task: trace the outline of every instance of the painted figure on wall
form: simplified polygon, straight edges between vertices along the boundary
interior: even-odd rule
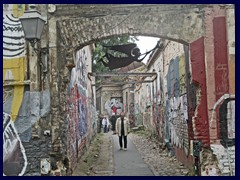
[[[10,115],[9,114],[3,113],[3,175],[8,175],[17,176],[15,175],[21,176],[25,173],[27,165],[27,159],[24,147],[23,146],[17,131],[13,122]],[[24,163],[21,164],[20,161]]]
[[[105,109],[110,117],[113,113],[116,115],[120,115],[120,114],[122,111],[123,106],[122,99],[120,98],[111,98],[111,100],[106,101],[105,105]]]
[[[3,81],[14,81],[23,82],[25,79],[25,69],[26,64],[25,49],[25,41],[24,34],[21,23],[18,17],[22,16],[25,10],[25,5],[21,4],[4,4],[3,7]],[[11,115],[13,121],[15,121],[22,102],[24,91],[24,86],[15,86],[11,87],[13,92],[12,96],[7,99],[11,101],[11,109],[9,112]]]
[[[25,151],[14,123],[18,116],[20,108],[22,104],[24,93],[24,85],[20,85],[16,86],[4,86],[3,91],[4,91],[3,98],[3,105],[5,106],[3,114],[3,171],[4,175],[16,175],[21,176],[25,173],[27,165],[27,159]],[[4,4],[3,7],[3,82],[4,84],[9,81],[18,83],[22,83],[25,79],[26,64],[25,47],[25,41],[24,34],[21,23],[18,17],[22,16],[25,10],[25,4]]]

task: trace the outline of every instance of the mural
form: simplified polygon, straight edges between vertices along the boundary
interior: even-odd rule
[[[95,113],[93,114],[95,107],[91,104],[93,104],[90,96],[91,94],[87,88],[87,67],[86,62],[89,57],[87,56],[88,50],[87,46],[86,47],[76,52],[76,57],[75,62],[76,66],[72,69],[71,74],[71,80],[69,84],[68,91],[68,99],[66,104],[68,111],[67,119],[68,123],[68,155],[70,162],[70,168],[72,169],[76,166],[78,157],[79,157],[90,136],[93,131],[94,126]]]
[[[19,19],[23,14],[25,10],[25,4],[4,4],[3,7],[3,93],[3,112],[10,115],[11,117],[12,124],[17,132],[18,135],[22,142],[31,143],[32,137],[34,136],[39,137],[39,133],[35,133],[33,125],[41,118],[46,118],[50,110],[50,90],[47,88],[40,92],[38,91],[30,91],[31,86],[25,82],[30,80],[26,78],[27,73],[31,74],[26,67],[27,65],[24,33]],[[6,169],[18,169],[19,164],[25,164],[21,153],[15,153],[13,158],[15,162],[11,162],[11,165],[5,164],[4,167]],[[37,164],[35,156],[31,152],[33,148],[26,148],[30,146],[26,146],[25,148],[28,153],[28,163],[33,165],[27,168],[29,171],[24,173],[30,173],[30,171],[34,169],[34,163]],[[47,78],[46,76],[44,83],[45,87],[49,87]],[[46,152],[42,151],[40,152],[43,154]],[[18,146],[23,146],[18,143]]]
[[[25,40],[23,31],[19,17],[22,16],[25,9],[25,5],[21,4],[4,4],[3,7],[3,82],[13,82],[20,85],[14,86],[4,86],[3,91],[3,105],[5,106],[3,114],[3,169],[4,175],[16,175],[21,176],[25,173],[26,169],[28,163],[24,148],[21,141],[14,122],[18,117],[24,94],[24,85],[21,85],[25,79],[26,62],[25,51]]]
[[[115,97],[111,97],[111,99],[106,101],[105,103],[105,107],[104,105],[106,112],[107,110],[108,115],[110,116],[114,113],[116,115],[120,115],[121,111],[122,113],[123,107],[122,98]]]
[[[25,76],[26,62],[26,58],[24,53],[25,51],[25,42],[24,33],[19,18],[23,13],[25,9],[25,5],[19,4],[4,4],[3,7],[3,81],[14,81],[20,83],[24,81]],[[22,102],[24,91],[24,85],[20,86],[15,86],[11,88],[13,88],[11,108],[11,116],[14,122],[15,121],[19,111]]]
[[[27,163],[27,158],[25,152],[25,150],[23,146],[17,131],[13,122],[10,115],[5,113],[3,113],[3,175],[16,175],[21,176],[25,173],[28,162]],[[20,161],[24,163],[22,165]]]
[[[171,60],[169,64],[168,71],[166,78],[167,82],[167,88],[166,111],[166,115],[167,113],[166,120],[166,130],[167,138],[176,146],[180,148],[184,148],[184,149],[186,153],[187,154],[189,150],[188,139],[188,114],[187,97],[185,85],[186,84],[185,75],[185,66],[184,57],[175,57],[177,58]]]

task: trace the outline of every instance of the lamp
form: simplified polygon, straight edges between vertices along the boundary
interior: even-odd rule
[[[45,21],[39,12],[36,10],[35,5],[30,5],[30,10],[25,11],[22,17],[19,18],[21,22],[23,29],[25,37],[26,40],[30,42],[33,49],[36,50],[35,47],[36,42],[37,42],[40,40],[42,32],[44,27]]]

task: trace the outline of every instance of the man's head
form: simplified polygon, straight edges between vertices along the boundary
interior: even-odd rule
[[[125,115],[124,111],[123,113],[122,111],[120,114],[121,117],[124,117]]]

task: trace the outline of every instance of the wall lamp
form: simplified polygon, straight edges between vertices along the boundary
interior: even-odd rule
[[[25,39],[30,42],[31,45],[34,50],[36,50],[35,45],[39,40],[40,42],[41,35],[46,21],[43,18],[40,13],[36,10],[36,6],[33,4],[30,5],[30,10],[25,11],[22,17],[19,18],[21,22],[23,28]]]
[[[36,8],[35,4],[29,4],[30,10],[25,11],[22,17],[19,18],[21,22],[23,28],[25,39],[30,43],[32,47],[35,52],[38,51],[40,51],[41,55],[41,62],[43,66],[43,72],[47,72],[47,55],[48,49],[46,48],[42,48],[41,50],[37,50],[39,49],[35,48],[35,44],[40,41],[41,36],[46,22],[41,15],[36,9]]]

